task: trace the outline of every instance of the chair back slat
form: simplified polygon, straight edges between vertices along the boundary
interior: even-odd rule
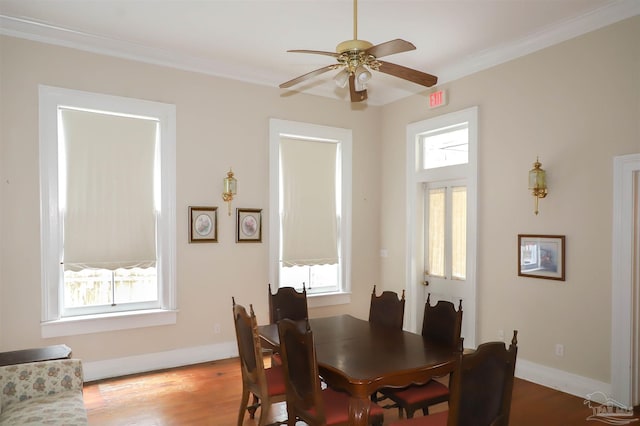
[[[280,320],[286,318],[294,320],[303,320],[308,318],[308,308],[307,303],[306,288],[303,282],[303,288],[302,292],[298,292],[292,287],[281,287],[274,293],[272,293],[271,285],[268,286],[269,303],[270,323],[275,324]]]
[[[460,342],[462,323],[462,304],[461,300],[457,311],[453,303],[441,300],[437,302],[435,306],[431,306],[430,297],[429,293],[425,307],[424,312],[422,334],[425,339],[431,342],[449,347],[454,350],[458,348]]]
[[[233,314],[240,362],[242,381],[242,392],[237,425],[244,425],[245,410],[249,412],[251,418],[254,418],[256,410],[260,407],[260,414],[259,425],[265,425],[270,413],[272,404],[286,400],[282,370],[278,367],[264,368],[264,358],[255,313],[251,304],[249,314],[243,305],[236,304],[235,298],[232,298],[233,304]],[[253,397],[253,402],[249,407],[248,402],[251,393]]]
[[[243,376],[243,380],[252,383],[252,386],[262,387],[265,392],[267,388],[262,355],[262,349],[259,336],[256,317],[251,304],[249,314],[244,306],[237,304],[233,301],[233,311],[239,355],[241,362],[241,369]]]
[[[514,331],[513,338],[508,350],[503,342],[490,342],[482,344],[473,352],[462,356],[459,367],[453,372],[452,379],[448,426],[508,426],[514,379],[515,366],[517,353],[517,331]]]
[[[313,425],[322,425],[326,423],[324,404],[313,336],[308,321],[300,321],[296,322],[289,319],[283,319],[278,322],[278,327],[280,342],[280,348],[283,361],[284,374],[286,379],[287,405],[288,415],[302,417],[306,423]]]
[[[405,302],[405,293],[403,289],[402,296],[399,298],[396,292],[390,291],[383,291],[378,297],[376,294],[376,286],[374,285],[371,297],[369,316],[369,323],[398,329],[402,330],[403,325]]]

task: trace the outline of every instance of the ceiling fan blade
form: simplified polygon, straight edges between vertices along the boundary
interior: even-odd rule
[[[408,51],[417,49],[412,43],[401,39],[396,39],[390,41],[373,46],[366,50],[367,53],[372,55],[377,58]]]
[[[392,63],[380,61],[379,71],[387,74],[407,80],[423,86],[430,87],[436,84],[438,79],[436,76]]]
[[[339,54],[335,52],[322,51],[310,50],[287,50],[287,52],[298,53],[302,53],[315,54],[328,56],[337,57],[339,56]]]
[[[341,65],[339,64],[332,64],[316,70],[310,72],[295,78],[279,85],[280,88],[287,88],[297,84],[301,82],[316,76],[328,71],[335,69]]]
[[[351,102],[359,102],[363,101],[367,99],[367,93],[366,89],[359,91],[358,92],[355,88],[355,78],[353,74],[349,76],[349,86]]]

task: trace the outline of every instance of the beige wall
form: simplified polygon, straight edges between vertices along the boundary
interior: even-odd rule
[[[0,202],[0,351],[62,342],[72,346],[75,356],[96,361],[232,341],[231,295],[241,303],[253,303],[259,318],[266,318],[267,236],[262,244],[234,244],[234,216],[220,215],[220,243],[193,246],[187,243],[187,206],[216,205],[224,209],[220,196],[224,174],[231,165],[239,181],[239,193],[233,207],[268,207],[268,118],[273,117],[354,129],[353,274],[354,304],[310,311],[313,317],[348,312],[366,318],[371,285],[400,290],[405,287],[405,137],[408,123],[475,105],[479,106],[479,169],[478,342],[497,339],[497,329],[520,329],[520,358],[604,382],[610,379],[612,156],[640,152],[640,18],[635,18],[443,86],[449,90],[449,106],[428,112],[425,96],[415,96],[382,108],[353,108],[349,103],[302,95],[280,97],[280,90],[0,36],[0,154]],[[40,306],[37,85],[44,84],[177,104],[177,179],[179,316],[177,325],[44,340],[39,337]],[[567,282],[557,282],[516,277],[516,237],[519,232],[567,235]],[[550,195],[541,202],[540,216],[533,216],[533,200],[526,190],[526,174],[538,154],[549,175]],[[552,354],[555,343],[565,344],[565,356],[559,359]],[[222,334],[213,334],[213,323],[222,324]],[[379,248],[387,248],[389,257],[379,259]]]
[[[280,96],[280,90],[109,57],[7,37],[0,37],[0,85],[1,93],[0,142],[2,182],[1,202],[0,323],[11,325],[1,328],[0,351],[58,343],[67,343],[75,355],[89,362],[235,341],[231,311],[231,297],[235,296],[238,303],[254,305],[259,321],[267,319],[268,249],[268,232],[260,244],[236,244],[234,237],[235,215],[226,216],[226,205],[221,201],[222,179],[232,166],[238,180],[238,195],[232,207],[264,208],[264,224],[268,223],[268,119],[273,117],[353,129],[353,215],[359,219],[353,221],[353,304],[312,310],[311,317],[347,312],[366,317],[371,286],[377,280],[379,235],[370,231],[379,229],[379,107],[353,111],[349,103],[304,95]],[[145,99],[175,104],[177,109],[177,267],[179,315],[177,325],[42,340],[40,336],[40,272],[38,134],[38,84]],[[219,244],[188,244],[187,209],[189,205],[219,205]],[[221,323],[221,334],[213,334],[213,323]]]
[[[388,248],[389,256],[381,262],[383,282],[390,288],[402,288],[405,268],[405,211],[404,206],[406,124],[476,105],[479,109],[479,226],[477,300],[478,312],[478,342],[498,339],[498,329],[504,329],[508,338],[511,329],[519,329],[519,358],[607,383],[610,379],[611,304],[612,166],[614,156],[640,152],[640,16],[626,21],[445,85],[451,102],[444,108],[429,112],[426,97],[418,96],[385,107],[383,113],[383,206],[395,206],[381,210],[382,229],[381,246]],[[566,282],[517,277],[517,235],[522,233],[566,235]],[[549,195],[540,202],[540,215],[533,215],[533,197],[527,192],[527,173],[538,154],[548,174]],[[561,358],[554,355],[555,343],[565,344],[565,356]]]

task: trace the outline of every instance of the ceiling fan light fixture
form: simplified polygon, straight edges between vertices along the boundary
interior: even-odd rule
[[[333,77],[337,87],[345,88],[348,84],[351,102],[361,102],[367,99],[366,84],[372,77],[372,70],[396,77],[427,87],[431,87],[437,83],[437,77],[423,72],[392,63],[380,61],[378,58],[417,49],[412,43],[401,39],[396,39],[375,45],[365,40],[357,39],[357,0],[353,0],[354,14],[353,39],[344,41],[338,44],[335,52],[310,50],[288,50],[292,52],[316,54],[333,57],[337,62],[332,65],[328,65],[297,77],[279,85],[280,88],[287,88],[329,71],[341,68],[340,72]]]
[[[364,86],[365,83],[370,80],[372,76],[370,71],[363,65],[362,65],[357,68],[355,73],[356,79],[358,82]]]
[[[341,88],[342,88],[346,87],[349,77],[349,73],[347,69],[342,69],[340,72],[335,75],[334,80],[337,86]]]
[[[367,89],[366,84],[367,83],[363,82],[356,78],[355,80],[354,78],[354,87],[357,92],[361,92],[366,90]]]

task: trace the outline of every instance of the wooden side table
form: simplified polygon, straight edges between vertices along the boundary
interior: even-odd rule
[[[61,344],[59,345],[54,345],[38,348],[20,350],[5,352],[0,352],[0,366],[19,364],[33,362],[71,358],[71,350],[67,345]]]

